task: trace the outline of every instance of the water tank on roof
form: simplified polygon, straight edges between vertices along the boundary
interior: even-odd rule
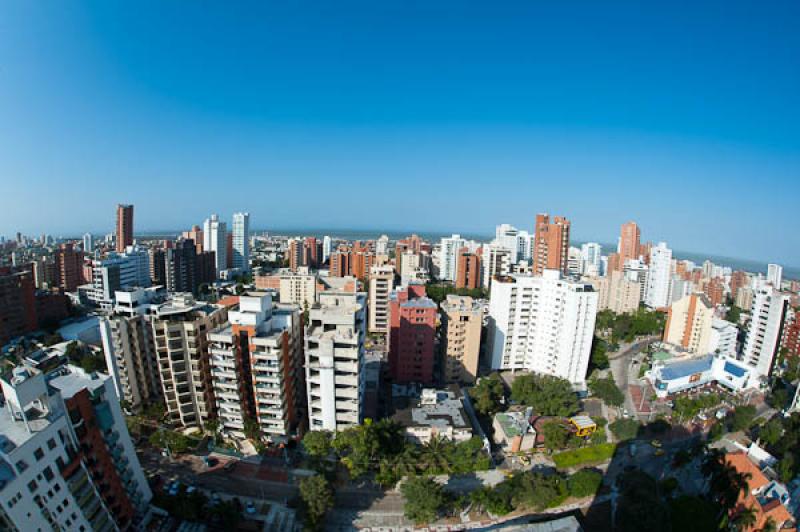
[[[25,381],[28,377],[29,373],[27,369],[23,367],[17,367],[12,370],[12,374],[11,385],[18,385]]]

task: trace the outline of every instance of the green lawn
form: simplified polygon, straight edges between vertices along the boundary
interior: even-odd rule
[[[605,443],[563,452],[554,455],[553,460],[558,468],[568,468],[580,465],[587,465],[602,462],[611,458],[615,451],[617,445],[610,443]]]

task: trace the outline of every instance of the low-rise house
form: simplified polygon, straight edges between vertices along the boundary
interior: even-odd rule
[[[715,382],[728,388],[733,391],[739,391],[755,384],[750,382],[750,371],[741,363],[719,355],[707,355],[699,357],[688,358],[666,362],[656,362],[651,370],[647,372],[646,376],[651,383],[658,397],[663,397],[710,383]]]
[[[536,431],[531,425],[529,421],[531,413],[531,409],[529,408],[524,411],[513,411],[496,414],[493,421],[493,426],[494,432],[493,437],[494,443],[500,446],[504,451],[513,453],[530,450],[536,446]]]
[[[789,493],[784,485],[768,478],[756,464],[751,461],[744,452],[735,452],[726,454],[725,460],[740,473],[749,475],[747,482],[747,491],[740,493],[737,503],[730,513],[730,520],[734,519],[736,515],[749,508],[755,511],[756,519],[752,530],[762,530],[769,519],[775,523],[777,530],[796,527],[796,523],[787,506],[790,500]]]
[[[423,389],[419,398],[412,399],[408,407],[396,410],[393,419],[405,427],[407,439],[416,443],[425,444],[437,437],[450,440],[457,443],[469,440],[473,435],[473,427],[464,408],[462,391],[456,386],[451,386],[444,390],[429,388]]]

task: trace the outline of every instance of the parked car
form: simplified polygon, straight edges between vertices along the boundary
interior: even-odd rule
[[[660,440],[655,439],[650,442],[653,447],[660,448],[662,447],[662,444]]]

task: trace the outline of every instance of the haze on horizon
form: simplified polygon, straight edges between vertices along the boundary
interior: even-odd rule
[[[800,191],[800,32],[800,3],[711,2],[686,8],[636,4],[565,6],[517,2],[479,7],[447,2],[348,2],[311,8],[285,4],[240,6],[169,4],[159,2],[45,5],[13,0],[0,6],[0,136],[0,234],[77,234],[87,231],[112,231],[116,203],[134,203],[136,231],[189,228],[215,211],[228,220],[234,211],[250,211],[254,228],[386,229],[488,234],[503,221],[530,230],[537,211],[570,217],[575,240],[615,241],[621,223],[636,219],[646,240],[665,240],[674,249],[800,266],[800,235],[797,231],[796,200]]]

